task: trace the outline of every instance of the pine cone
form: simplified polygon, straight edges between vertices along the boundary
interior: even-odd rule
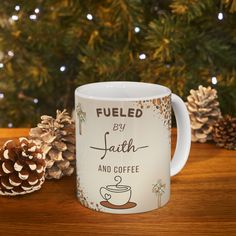
[[[235,116],[233,119],[232,117],[228,115],[220,119],[219,120],[213,127],[213,131],[212,133],[214,142],[216,142],[217,146],[227,148],[225,149],[229,149],[236,150],[236,120]]]
[[[213,125],[218,119],[221,115],[221,113],[219,107],[219,103],[217,99],[217,92],[216,90],[209,87],[206,88],[200,85],[197,90],[190,90],[190,94],[187,98],[187,102],[186,105],[190,116],[192,135],[192,139],[193,143],[198,141],[202,143],[212,139],[212,133]]]
[[[58,179],[65,175],[69,176],[74,172],[75,160],[75,126],[74,122],[66,111],[67,110],[61,111],[57,110],[56,119],[50,116],[44,115],[41,118],[41,123],[38,124],[36,128],[32,128],[29,134],[31,139],[32,139],[39,145],[40,145],[46,157],[46,178],[51,179],[53,178]]]
[[[0,149],[0,195],[17,195],[30,193],[40,189],[42,184],[44,183],[45,177],[44,178],[46,164],[44,158],[44,156],[41,150],[33,141],[29,141],[25,138],[20,138],[16,140],[10,140],[5,143],[2,149]]]

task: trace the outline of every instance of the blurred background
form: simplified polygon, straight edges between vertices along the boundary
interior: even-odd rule
[[[99,1],[61,0],[51,0],[19,1],[0,0],[0,127],[26,127],[35,126],[40,119],[40,115],[46,114],[55,116],[56,109],[66,109],[71,112],[74,105],[74,91],[76,87],[86,83],[101,81],[120,81],[124,80],[156,83],[168,86],[175,93],[186,99],[189,94],[190,89],[197,89],[199,85],[210,86],[217,90],[222,113],[236,115],[236,0],[206,0],[202,1],[194,0],[103,0]]]

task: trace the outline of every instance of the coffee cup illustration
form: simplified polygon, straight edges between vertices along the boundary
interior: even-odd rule
[[[101,206],[102,205],[109,208],[116,209],[121,209],[130,208],[136,206],[136,203],[131,203],[130,201],[132,193],[131,188],[130,186],[126,185],[121,185],[122,180],[121,176],[115,176],[114,179],[117,183],[114,185],[108,185],[105,187],[101,187],[100,189],[100,193],[102,197],[105,201],[101,202]]]

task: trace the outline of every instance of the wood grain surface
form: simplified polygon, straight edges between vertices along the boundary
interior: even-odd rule
[[[19,235],[121,235],[140,235],[144,236],[155,235],[159,236],[186,235],[222,235],[227,236],[232,235],[236,235],[236,151],[231,151],[218,148],[213,144],[202,144],[194,143],[192,146],[189,160],[187,164],[180,174],[172,178],[171,193],[171,198],[169,203],[161,209],[146,213],[129,215],[115,215],[97,212],[88,209],[80,205],[76,198],[75,179],[75,175],[70,177],[66,177],[59,181],[51,180],[46,182],[43,186],[41,190],[28,195],[16,197],[6,197],[0,196],[0,236]],[[9,138],[27,135],[28,129],[0,129],[0,145]],[[172,142],[175,142],[176,133],[174,129]]]

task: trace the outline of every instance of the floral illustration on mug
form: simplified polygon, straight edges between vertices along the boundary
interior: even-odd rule
[[[80,102],[77,106],[76,110],[78,118],[79,118],[79,134],[82,135],[82,123],[85,122],[86,118],[86,113],[82,110]]]
[[[156,184],[153,185],[153,187],[152,192],[156,194],[157,198],[157,202],[158,208],[161,207],[161,199],[162,195],[166,192],[165,191],[166,184],[162,184],[162,183],[161,179],[159,179]]]
[[[130,202],[131,197],[132,195],[132,191],[130,186],[126,185],[122,185],[120,184],[122,181],[122,177],[120,176],[115,176],[114,179],[117,183],[113,185],[108,185],[105,187],[101,187],[100,190],[100,194],[105,201],[101,201],[100,204],[105,207],[107,208],[116,209],[129,209],[135,207],[137,204],[133,202]]]
[[[80,179],[81,178],[77,177],[77,197],[82,205],[88,208],[92,209],[96,211],[101,211],[101,210],[98,204],[90,201],[88,201],[88,198],[85,193],[82,187],[81,188]]]
[[[163,123],[170,131],[171,127],[171,95],[170,95],[160,98],[153,99],[140,101],[136,102],[136,104],[139,108],[144,109],[152,109],[154,114],[159,116],[163,122]]]

